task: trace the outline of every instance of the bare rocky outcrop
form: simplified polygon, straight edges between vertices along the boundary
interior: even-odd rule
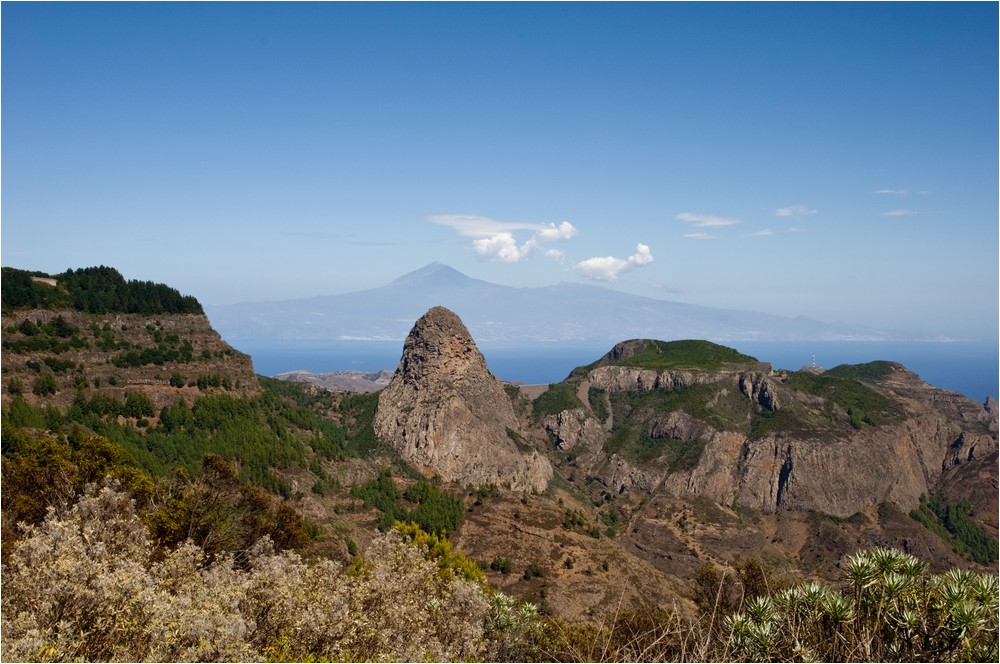
[[[696,384],[711,383],[735,379],[740,373],[735,371],[729,372],[725,371],[713,372],[674,370],[659,371],[645,368],[617,366],[603,366],[594,369],[588,374],[588,379],[593,386],[610,391],[640,391],[686,387]]]
[[[425,473],[438,475],[444,480],[476,485],[482,484],[507,485],[516,490],[544,490],[552,476],[552,467],[546,459],[527,445],[511,403],[500,381],[490,373],[483,357],[465,326],[456,314],[443,307],[434,307],[416,322],[406,340],[399,365],[390,383],[380,394],[374,424],[375,433],[393,446],[406,461]]]
[[[993,436],[986,434],[977,434],[963,431],[949,447],[947,456],[942,464],[942,470],[945,471],[952,466],[968,463],[987,456],[998,451],[997,439]]]
[[[557,448],[561,450],[569,451],[579,448],[586,451],[598,451],[603,444],[605,436],[605,429],[585,408],[576,408],[566,410],[554,415],[547,416],[542,423],[548,433],[554,436]]]
[[[920,495],[929,492],[939,473],[937,458],[946,443],[946,432],[930,416],[909,422],[868,429],[846,436],[815,438],[804,437],[772,436],[746,442],[735,473],[737,482],[729,496],[712,496],[718,500],[731,496],[739,504],[769,512],[781,510],[813,510],[839,517],[845,517],[886,502],[896,504],[908,510],[916,505]],[[696,471],[714,462],[722,475],[732,477],[734,468],[728,468],[708,449]]]
[[[765,408],[773,412],[779,410],[779,403],[774,389],[768,379],[767,375],[761,372],[750,372],[740,376],[739,381],[740,390],[747,396]]]
[[[997,399],[989,395],[984,402],[983,407],[987,414],[991,416],[995,419],[998,414],[998,404]]]

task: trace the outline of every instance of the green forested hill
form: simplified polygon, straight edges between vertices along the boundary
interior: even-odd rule
[[[19,309],[47,309],[74,308],[80,311],[100,314],[113,312],[147,314],[203,313],[203,309],[195,297],[182,295],[174,288],[149,281],[126,280],[115,268],[100,266],[68,270],[62,274],[50,275],[7,267],[2,268],[2,292],[0,302],[4,311]]]

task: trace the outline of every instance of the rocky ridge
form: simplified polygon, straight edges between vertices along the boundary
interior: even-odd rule
[[[406,340],[399,365],[390,383],[380,394],[374,424],[375,433],[386,441],[408,462],[424,473],[439,475],[443,480],[476,485],[484,484],[505,485],[516,490],[544,491],[552,477],[552,468],[547,459],[525,443],[524,433],[501,382],[489,372],[485,360],[462,321],[452,312],[442,307],[434,307],[416,322]]]
[[[274,375],[273,377],[279,380],[312,384],[337,392],[370,393],[380,390],[389,384],[394,372],[386,371],[368,372],[355,370],[351,370],[317,373],[301,370],[293,370]]]
[[[546,416],[541,422],[561,450],[573,450],[576,464],[615,493],[665,494],[683,498],[701,498],[767,512],[783,510],[812,510],[842,518],[891,502],[905,511],[915,507],[921,495],[934,492],[944,470],[990,456],[997,451],[996,414],[958,395],[930,387],[900,365],[879,362],[865,370],[865,381],[847,374],[855,369],[845,369],[825,377],[809,378],[797,372],[775,372],[765,364],[731,363],[708,369],[685,368],[661,370],[618,364],[635,356],[637,341],[622,343],[585,372],[577,373],[581,393],[594,388],[608,394],[608,419],[602,423],[591,405]],[[627,433],[644,445],[641,453],[620,449]],[[860,403],[873,412],[863,414]]]

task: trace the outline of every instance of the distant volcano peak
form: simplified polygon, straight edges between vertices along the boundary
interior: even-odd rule
[[[433,262],[421,268],[403,275],[391,282],[390,286],[432,285],[436,286],[449,285],[462,285],[477,281],[471,278],[449,266],[439,262]]]

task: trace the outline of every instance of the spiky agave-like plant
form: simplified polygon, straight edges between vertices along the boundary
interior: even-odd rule
[[[726,618],[725,624],[729,637],[728,654],[743,659],[857,661],[969,660],[978,661],[997,661],[998,606],[1000,602],[1000,580],[994,575],[955,570],[929,577],[927,564],[899,550],[881,548],[855,553],[844,561],[845,594],[813,581],[776,592],[768,603],[761,598],[745,604],[742,611]]]

